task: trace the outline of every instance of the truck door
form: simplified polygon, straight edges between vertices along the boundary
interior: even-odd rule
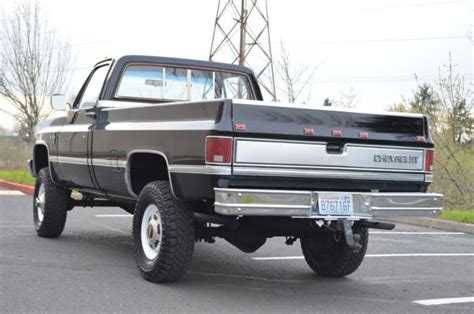
[[[96,66],[87,79],[75,101],[72,109],[68,113],[68,120],[64,125],[59,133],[58,144],[58,159],[61,175],[61,181],[71,186],[92,189],[96,188],[92,174],[91,163],[90,149],[92,145],[92,128],[94,127],[98,113],[95,107],[101,93],[110,64],[108,63],[103,63]]]

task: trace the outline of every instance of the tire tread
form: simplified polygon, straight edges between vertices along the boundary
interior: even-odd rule
[[[301,245],[304,257],[307,263],[314,272],[323,277],[341,277],[349,275],[358,269],[364,258],[368,244],[368,232],[367,228],[361,227],[354,227],[352,232],[360,234],[361,238],[360,242],[362,246],[359,252],[354,252],[352,248],[349,248],[343,239],[340,239],[340,242],[336,244],[336,252],[335,256],[332,256],[332,261],[324,263],[321,262],[322,257],[315,252],[314,247],[315,243],[318,239],[311,237],[305,237],[301,239]]]
[[[185,203],[178,200],[172,194],[168,181],[155,181],[146,185],[141,192],[136,206],[133,224],[133,232],[135,257],[140,273],[146,280],[157,283],[173,282],[181,278],[190,266],[194,249],[194,216],[192,211]],[[146,207],[150,200],[154,200],[159,207],[163,228],[169,230],[163,236],[159,254],[151,270],[146,268],[141,264],[143,258],[140,239],[141,223],[144,208]]]
[[[42,222],[40,225],[36,224],[36,229],[37,233],[40,237],[51,238],[59,237],[62,233],[65,226],[70,199],[70,192],[67,190],[55,184],[52,180],[49,168],[45,167],[38,172],[36,185],[35,186],[35,192],[34,196],[36,198],[40,183],[43,183],[45,187],[45,202],[44,217]],[[36,214],[35,202],[34,201],[33,210],[34,219]]]

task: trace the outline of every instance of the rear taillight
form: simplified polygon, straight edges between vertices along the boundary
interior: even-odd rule
[[[232,151],[232,137],[228,137],[208,136],[206,139],[206,163],[229,164],[231,163]]]
[[[425,167],[425,171],[433,172],[434,154],[434,150],[432,149],[426,149],[425,152],[425,164],[424,162]]]

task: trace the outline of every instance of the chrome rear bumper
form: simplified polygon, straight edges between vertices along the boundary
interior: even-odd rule
[[[369,193],[351,192],[353,201],[353,215],[320,215],[318,208],[318,193],[327,193],[329,192],[307,191],[274,190],[239,189],[215,188],[215,212],[224,215],[249,216],[290,216],[296,218],[311,218],[329,220],[342,218],[354,220],[386,217],[393,216],[426,216],[430,217],[439,215],[442,209],[442,195],[435,193]]]

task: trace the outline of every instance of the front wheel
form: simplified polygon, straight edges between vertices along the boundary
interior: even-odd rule
[[[355,225],[352,233],[360,235],[360,243],[363,247],[357,251],[352,248],[348,247],[344,239],[344,235],[340,231],[334,232],[324,232],[314,233],[306,235],[301,238],[301,245],[304,257],[307,263],[314,272],[323,277],[342,277],[350,274],[357,270],[365,256],[368,244],[368,228]]]
[[[194,217],[192,210],[183,203],[173,197],[169,183],[165,181],[155,181],[146,185],[139,195],[134,214],[133,223],[133,239],[135,258],[139,269],[142,275],[146,280],[157,283],[173,282],[182,277],[187,270],[191,262],[194,249],[195,234]]]
[[[60,236],[64,228],[70,201],[70,191],[57,185],[52,181],[49,168],[45,167],[38,172],[36,180],[33,204],[33,214],[35,229],[40,237],[52,238]]]

